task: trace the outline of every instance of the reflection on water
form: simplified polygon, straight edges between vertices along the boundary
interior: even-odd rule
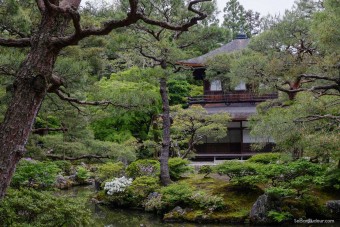
[[[207,224],[185,223],[163,223],[160,217],[154,214],[150,213],[146,213],[141,211],[133,210],[114,209],[104,206],[95,204],[89,201],[88,206],[92,213],[93,214],[94,226],[103,227],[220,227],[222,226],[227,227],[227,225]],[[68,190],[57,191],[57,195],[64,195],[73,197],[90,198],[92,193],[93,195],[94,189],[91,185],[87,187],[74,187]]]
[[[215,224],[207,224],[185,223],[163,223],[160,217],[156,215],[150,213],[146,213],[141,211],[131,210],[114,209],[92,203],[89,199],[88,206],[92,213],[93,217],[94,225],[90,226],[101,227],[222,227],[220,226],[226,227],[237,226],[237,225]],[[90,198],[94,192],[94,188],[91,186],[86,187],[75,187],[70,189],[57,192],[57,194],[69,196],[73,197]],[[308,226],[319,227],[335,227],[340,226],[339,223],[319,225],[315,224],[297,225],[293,225],[296,227],[304,227]],[[239,226],[245,226],[243,225],[238,225]]]

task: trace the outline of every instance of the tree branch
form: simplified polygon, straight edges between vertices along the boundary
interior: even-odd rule
[[[26,47],[30,47],[31,45],[30,38],[13,39],[6,39],[0,38],[0,46],[11,47],[20,47],[18,48]]]
[[[177,26],[175,25],[169,24],[168,22],[158,21],[151,19],[140,13],[138,14],[139,18],[140,19],[146,23],[152,25],[156,25],[163,28],[170,30],[179,31],[188,31],[189,28],[198,23],[198,21],[205,19],[207,16],[208,15],[204,13],[197,10],[193,8],[194,6],[195,5],[202,2],[207,2],[212,0],[194,0],[189,3],[188,8],[189,11],[193,12],[198,15],[198,16],[191,18],[190,21],[182,25]]]
[[[108,156],[93,155],[84,155],[77,157],[71,157],[59,155],[50,154],[46,154],[46,157],[50,158],[56,160],[54,159],[61,160],[66,160],[73,161],[83,159],[108,159],[111,158],[107,155]]]
[[[15,70],[9,66],[7,65],[3,65],[1,66],[0,67],[0,74],[11,76],[15,76],[16,74]]]
[[[335,122],[340,122],[340,116],[336,116],[329,114],[325,114],[327,115],[312,115],[304,117],[299,118],[293,121],[296,122],[308,122],[315,121],[323,119],[327,119],[337,121]]]
[[[64,132],[68,131],[68,129],[63,127],[64,128],[50,128],[46,127],[48,128],[42,128],[32,129],[32,133],[37,134],[44,134],[50,132]]]
[[[61,90],[58,89],[53,92],[58,95],[60,99],[68,102],[72,104],[88,105],[93,106],[103,106],[107,107],[107,106],[111,105],[115,107],[127,109],[130,109],[138,106],[126,105],[114,103],[110,101],[82,101],[75,98],[70,98],[72,97],[65,96]]]
[[[73,20],[73,22],[76,32],[69,36],[64,37],[60,37],[52,39],[53,44],[61,48],[64,47],[77,44],[81,40],[87,37],[94,35],[106,35],[110,33],[114,29],[128,26],[135,23],[139,20],[141,20],[148,24],[152,25],[156,25],[166,29],[180,31],[187,31],[189,27],[193,26],[199,21],[204,19],[208,16],[206,14],[197,10],[192,7],[201,2],[207,2],[212,0],[196,0],[189,3],[188,10],[198,15],[198,16],[191,18],[189,22],[178,26],[170,24],[166,22],[154,20],[146,16],[142,12],[138,12],[138,0],[129,0],[130,7],[130,11],[125,19],[119,20],[111,20],[104,23],[103,27],[99,28],[95,28],[81,29],[80,24],[80,19],[74,18],[75,14],[73,13],[70,14]],[[49,3],[52,9],[59,10]],[[48,2],[48,0],[44,0],[44,2]],[[69,9],[67,13],[71,12]]]
[[[43,13],[45,10],[45,6],[43,0],[36,0],[36,3],[40,12]]]

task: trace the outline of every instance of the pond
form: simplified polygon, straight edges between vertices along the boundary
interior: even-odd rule
[[[226,227],[237,226],[237,225],[215,224],[184,223],[164,223],[159,216],[153,214],[135,210],[112,209],[108,207],[96,204],[89,201],[88,206],[92,213],[93,220],[95,224],[90,226],[107,227],[222,227]],[[84,187],[80,186],[81,187],[75,187],[68,190],[63,190],[56,193],[60,195],[65,195],[73,197],[90,197],[90,195],[94,193],[94,189],[92,186],[88,186]],[[339,226],[339,223],[333,223],[335,224],[323,225],[313,224],[312,227],[334,227]],[[311,225],[295,224],[296,227],[310,226]],[[239,226],[245,226],[243,225],[238,225]]]
[[[102,227],[100,226],[107,227],[223,227],[231,227],[231,225],[219,224],[207,224],[185,223],[164,223],[159,216],[151,213],[147,213],[142,211],[132,210],[114,209],[104,206],[93,203],[89,201],[88,206],[91,211],[95,226]],[[94,188],[92,186],[88,186],[84,187],[80,186],[78,187],[74,187],[68,190],[63,190],[56,193],[60,195],[65,195],[73,197],[88,197],[94,192]]]

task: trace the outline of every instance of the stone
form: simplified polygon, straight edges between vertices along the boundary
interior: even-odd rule
[[[329,211],[331,216],[338,220],[340,220],[340,200],[331,200],[326,202],[326,206]]]
[[[253,205],[250,214],[250,219],[251,223],[256,224],[267,224],[272,223],[272,221],[267,215],[270,210],[273,210],[273,203],[270,198],[267,194],[262,194],[264,195],[259,196],[255,203]]]

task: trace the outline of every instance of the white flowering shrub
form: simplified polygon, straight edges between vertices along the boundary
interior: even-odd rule
[[[113,179],[111,182],[106,182],[104,188],[104,190],[107,190],[107,194],[109,195],[113,195],[115,193],[120,192],[124,192],[126,188],[132,184],[133,179],[131,178],[127,178],[124,176],[122,177]]]

